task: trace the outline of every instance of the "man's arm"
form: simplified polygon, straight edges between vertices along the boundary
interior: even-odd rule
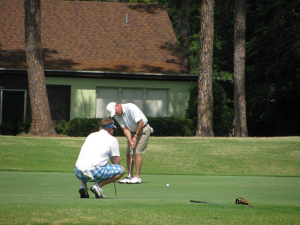
[[[121,159],[121,157],[119,156],[112,156],[111,159],[112,164],[115,164],[120,165]]]
[[[134,144],[133,143],[133,148],[135,147],[137,140],[138,136],[143,129],[144,123],[142,119],[141,120],[137,122],[138,126],[134,136],[132,139],[132,140]]]
[[[141,118],[141,120],[137,122],[138,126],[136,132],[135,131],[135,136],[133,137],[136,137],[136,139],[141,131],[142,131],[144,124],[143,120]]]
[[[131,147],[132,147],[132,139],[130,130],[125,127],[123,129],[124,134],[128,141]]]

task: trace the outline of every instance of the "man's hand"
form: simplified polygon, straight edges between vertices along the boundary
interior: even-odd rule
[[[137,139],[138,133],[139,135],[141,131],[142,132],[144,124],[143,120],[139,120],[137,124],[138,126],[135,134],[132,138],[131,133],[131,132],[128,128],[124,127],[123,130],[124,134],[126,137],[132,149],[136,147],[137,140],[138,138]]]
[[[144,124],[143,120],[141,120],[137,123],[137,127],[138,126],[135,134],[133,138],[132,137],[131,147],[134,148],[135,148],[137,142],[138,136],[140,133],[141,132],[142,132]]]
[[[131,133],[129,129],[125,127],[123,129],[124,134],[126,137],[132,149],[133,148],[134,148],[136,143],[136,139],[134,144],[134,142],[132,136],[131,138]]]
[[[132,149],[135,148],[137,140],[137,139],[138,138],[134,137],[131,142],[130,145]]]

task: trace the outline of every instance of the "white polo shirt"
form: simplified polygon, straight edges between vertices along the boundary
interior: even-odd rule
[[[84,171],[89,170],[96,166],[102,166],[106,165],[112,156],[120,156],[118,140],[107,132],[107,131],[102,129],[102,130],[90,134],[86,139],[82,147],[78,158],[76,164],[77,169]]]
[[[115,116],[115,117],[121,128],[127,127],[131,132],[136,132],[138,126],[137,123],[138,122],[143,119],[144,125],[148,123],[148,121],[144,114],[143,113],[136,105],[131,103],[126,103],[128,104],[120,104],[122,105],[123,113],[121,116]]]

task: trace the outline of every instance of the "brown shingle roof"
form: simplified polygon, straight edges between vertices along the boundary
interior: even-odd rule
[[[165,7],[154,4],[129,4],[123,3],[64,1],[41,0],[42,16],[42,41],[45,69],[86,70],[150,73],[186,73],[180,53],[177,48],[177,42]],[[0,67],[11,68],[26,68],[24,22],[24,0],[0,0]],[[125,24],[126,13],[129,18],[129,24]],[[168,48],[169,39],[171,43],[171,49]]]

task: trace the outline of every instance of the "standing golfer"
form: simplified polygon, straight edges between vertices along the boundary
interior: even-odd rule
[[[143,155],[146,151],[148,142],[150,134],[153,130],[149,125],[147,119],[141,110],[135,105],[131,103],[123,104],[119,104],[114,102],[110,102],[107,106],[107,110],[112,118],[114,115],[116,119],[123,131],[128,141],[127,144],[127,163],[128,175],[125,179],[118,181],[121,183],[132,183],[130,184],[142,183],[140,174],[143,161],[142,153]],[[134,163],[132,157],[133,154],[135,154],[135,166],[136,170],[135,177],[133,177],[133,171]]]
[[[88,182],[97,182],[89,189],[94,193],[96,198],[104,198],[103,191],[102,187],[110,183],[114,182],[118,180],[124,175],[125,171],[124,167],[120,166],[121,159],[120,155],[119,146],[118,140],[113,136],[115,126],[113,120],[109,118],[105,118],[100,121],[100,131],[92,133],[87,137],[82,147],[74,169],[76,177],[82,182],[79,190],[80,198],[89,198],[87,185],[85,184]],[[112,163],[113,164],[107,164],[110,158]]]

